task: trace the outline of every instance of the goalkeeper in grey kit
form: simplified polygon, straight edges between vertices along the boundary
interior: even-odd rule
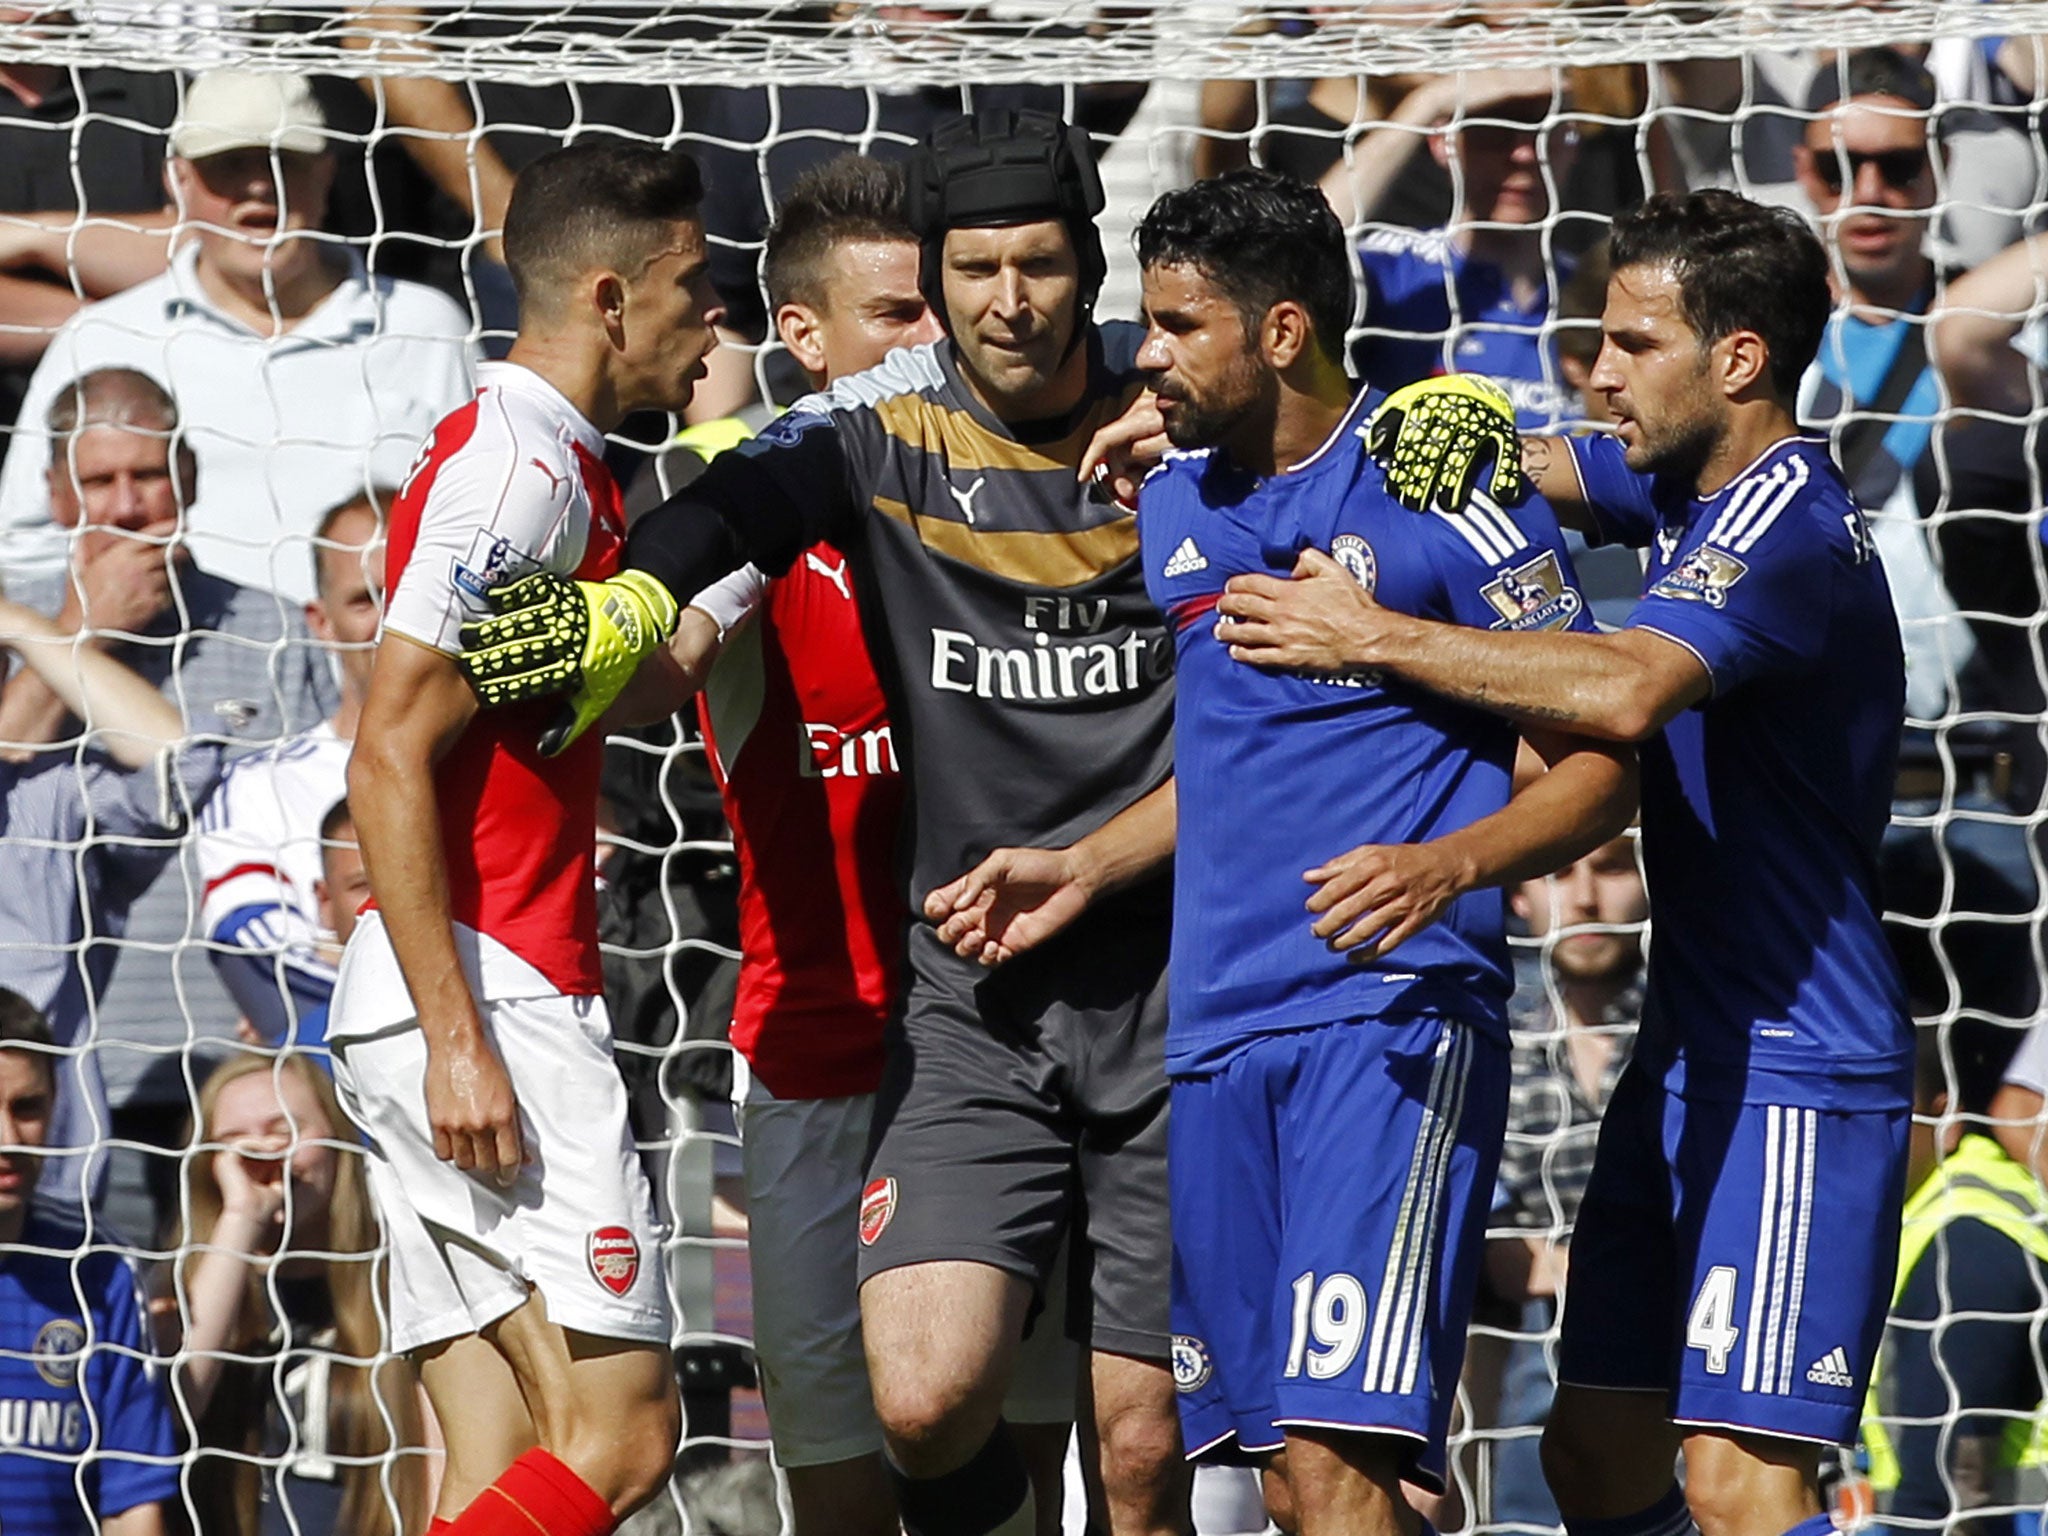
[[[921,285],[950,333],[805,400],[634,528],[624,564],[657,579],[681,602],[747,562],[776,575],[822,538],[849,554],[911,792],[905,855],[912,899],[933,921],[909,933],[906,1010],[892,1031],[859,1227],[862,1317],[874,1393],[911,1536],[1030,1532],[1034,1516],[1023,1466],[999,1413],[1017,1347],[1044,1287],[1067,1285],[1070,1328],[1089,1348],[1103,1493],[1117,1532],[1184,1532],[1188,1515],[1169,1353],[1164,975],[1170,896],[1163,869],[1172,845],[1172,640],[1144,591],[1135,518],[1088,495],[1077,474],[1092,437],[1140,394],[1139,327],[1090,322],[1106,263],[1093,221],[1103,199],[1084,133],[1041,113],[991,112],[938,130],[908,167],[907,211],[923,242]],[[621,643],[621,628],[657,631],[630,588],[537,578],[506,590],[499,615],[468,634],[466,665],[487,705],[575,687],[566,736],[591,724],[628,681],[646,644]],[[1049,1272],[1069,1235],[1072,1275]]]

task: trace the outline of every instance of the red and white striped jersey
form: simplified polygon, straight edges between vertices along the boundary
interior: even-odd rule
[[[732,633],[698,702],[710,760],[720,783],[741,871],[741,968],[731,1039],[762,1083],[779,1098],[828,1098],[873,1092],[880,1083],[883,1032],[898,989],[906,915],[896,865],[904,789],[882,693],[866,643],[845,556],[820,543],[768,586],[750,624]]]
[[[523,366],[499,363],[480,366],[476,398],[440,422],[418,456],[390,516],[386,630],[451,654],[460,648],[459,625],[486,612],[485,593],[495,585],[542,569],[583,580],[603,580],[617,570],[625,530],[618,489],[602,461],[603,437],[555,388]],[[466,965],[472,952],[464,928],[475,933],[473,985],[484,1000],[554,994],[589,995],[602,992],[596,921],[594,847],[603,737],[591,732],[558,758],[542,759],[535,742],[559,705],[553,699],[478,714],[434,772],[452,914]],[[411,1010],[381,921],[360,926],[342,966],[349,1006],[338,1008],[329,1036],[341,1037],[401,1021]],[[361,984],[386,963],[390,973],[374,989],[397,997],[370,1007]]]

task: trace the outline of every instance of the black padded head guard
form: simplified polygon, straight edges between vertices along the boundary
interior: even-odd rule
[[[1080,337],[1106,274],[1106,260],[1095,220],[1106,202],[1086,132],[1049,113],[1031,110],[992,109],[938,126],[914,152],[906,168],[905,215],[921,242],[920,286],[935,313],[945,322],[941,257],[945,233],[954,228],[1002,227],[1056,218],[1066,225],[1080,264]]]

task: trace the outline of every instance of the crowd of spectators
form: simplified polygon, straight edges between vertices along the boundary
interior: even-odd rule
[[[779,190],[849,148],[892,157],[949,114],[982,105],[1055,107],[1106,140],[1130,131],[1194,146],[1172,178],[1259,160],[1319,184],[1358,236],[1360,309],[1352,367],[1375,390],[1452,368],[1498,377],[1532,430],[1599,423],[1606,404],[1589,385],[1605,281],[1602,221],[1652,190],[1727,184],[1808,210],[1832,252],[1839,305],[1801,399],[1868,511],[1905,629],[1911,718],[1887,858],[1901,954],[1925,1028],[1923,1243],[1909,1243],[1880,1408],[1957,1429],[1894,1436],[1845,1469],[1904,1517],[2010,1502],[2027,1486],[2048,1300],[2040,1137],[2048,1036],[2007,1057],[2039,1005],[2038,812],[2048,772],[2041,645],[2048,454],[2034,428],[2048,355],[2037,40],[2017,38],[1825,57],[1208,84],[1187,123],[1162,120],[1143,86],[534,88],[215,71],[194,77],[0,63],[0,913],[0,1477],[31,1452],[86,1455],[56,1404],[86,1392],[102,1422],[89,1476],[49,1481],[52,1532],[82,1492],[113,1536],[151,1536],[200,1511],[203,1531],[418,1531],[433,1439],[402,1366],[380,1362],[374,1232],[357,1151],[321,1061],[325,995],[366,887],[342,790],[381,605],[383,515],[430,425],[462,399],[511,312],[492,235],[514,171],[573,130],[639,133],[698,153],[730,338],[691,412],[699,423],[788,397],[803,373],[773,338],[756,265]],[[1649,904],[1629,839],[1513,896],[1524,947],[1512,1118],[1464,1403],[1469,1442],[1443,1522],[1556,1524],[1535,1458],[1574,1212],[1607,1096],[1630,1052]],[[712,1049],[730,993],[731,878],[693,761],[658,731],[612,763],[608,918],[627,1037],[685,1067],[643,1084],[647,1140],[675,1137],[663,1100],[720,1096]],[[646,423],[613,451],[632,508],[657,500],[671,423]],[[1588,552],[1587,591],[1607,615],[1634,591],[1635,566]],[[1938,1157],[1988,1170],[2014,1218],[1954,1195]],[[36,1266],[78,1251],[57,1298]],[[142,1368],[153,1347],[178,1359],[164,1381]],[[379,26],[417,30],[406,7],[382,6]],[[0,27],[56,23],[0,6]]]

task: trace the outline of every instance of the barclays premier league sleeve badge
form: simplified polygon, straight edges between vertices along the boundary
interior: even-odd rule
[[[1584,603],[1579,593],[1566,584],[1557,553],[1546,550],[1522,565],[1501,572],[1494,580],[1481,588],[1481,595],[1501,617],[1489,627],[1495,630],[1525,631],[1561,629],[1570,623]]]

